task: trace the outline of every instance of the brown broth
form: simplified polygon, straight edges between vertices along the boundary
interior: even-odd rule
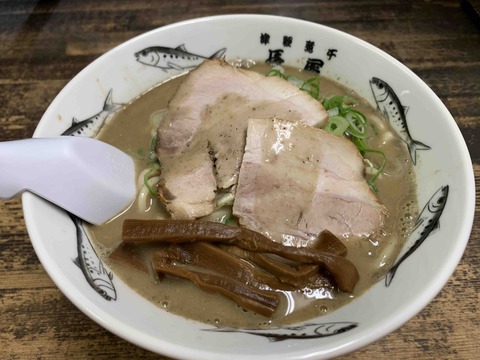
[[[359,270],[360,278],[353,295],[320,288],[307,295],[301,292],[286,293],[276,314],[270,319],[246,310],[220,295],[204,292],[188,281],[167,276],[160,281],[145,273],[111,260],[108,255],[121,243],[122,221],[127,218],[161,219],[169,216],[159,201],[150,197],[140,198],[125,212],[102,226],[89,226],[89,233],[103,261],[127,284],[141,295],[165,310],[196,320],[220,326],[239,327],[279,326],[306,320],[329,312],[353,300],[382,278],[392,265],[414,224],[418,210],[416,199],[416,186],[413,167],[406,146],[376,110],[364,100],[347,88],[329,79],[321,77],[321,98],[337,95],[351,95],[360,101],[355,107],[367,116],[370,136],[367,141],[369,147],[383,151],[388,159],[384,174],[378,178],[376,184],[379,190],[378,197],[386,207],[389,215],[383,228],[366,239],[352,237],[342,240],[348,248],[348,257]],[[178,77],[158,86],[139,97],[119,112],[99,134],[99,139],[132,154],[138,154],[140,149],[146,154],[155,127],[151,121],[159,111],[167,108],[168,102],[181,82],[183,77]],[[136,163],[138,175],[151,166],[147,160],[137,159]],[[296,73],[301,78],[311,76],[286,67],[286,73]],[[265,74],[268,70],[267,66],[254,66],[255,70]]]

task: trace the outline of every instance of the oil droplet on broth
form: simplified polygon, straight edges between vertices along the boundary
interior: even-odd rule
[[[264,327],[267,328],[271,325],[272,321],[270,319],[269,321],[260,323],[258,324],[260,327]]]

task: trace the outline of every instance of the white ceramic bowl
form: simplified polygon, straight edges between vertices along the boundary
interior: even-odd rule
[[[428,145],[430,150],[418,151],[416,168],[419,206],[426,219],[439,220],[441,227],[436,231],[425,230],[426,238],[417,231],[409,241],[408,248],[420,238],[418,249],[400,265],[389,287],[382,280],[361,297],[335,312],[294,327],[274,330],[262,336],[234,331],[211,331],[213,327],[165,312],[139,296],[114,275],[110,287],[99,288],[89,283],[83,273],[73,261],[77,256],[77,239],[75,226],[65,212],[31,194],[23,194],[25,219],[33,245],[43,265],[61,291],[81,310],[99,324],[119,336],[144,348],[173,357],[187,359],[313,359],[333,357],[355,350],[376,340],[399,327],[425,307],[445,284],[459,262],[469,237],[473,220],[475,195],[472,165],[465,143],[451,115],[430,88],[402,64],[378,49],[359,39],[324,26],[288,18],[253,15],[233,15],[204,18],[171,25],[144,34],[121,45],[99,58],[80,73],[62,90],[45,113],[35,132],[34,137],[61,135],[71,124],[72,118],[83,120],[97,114],[101,117],[109,116],[101,110],[110,89],[115,103],[127,103],[156,84],[178,73],[177,68],[195,64],[173,59],[168,63],[160,61],[154,67],[137,61],[134,54],[148,47],[178,48],[186,53],[209,57],[213,54],[223,54],[228,59],[252,59],[262,62],[272,57],[299,68],[307,66],[352,88],[375,105],[370,82],[374,77],[384,80],[396,94],[401,105],[410,107],[405,119],[411,137]],[[294,336],[282,338],[285,332]]]

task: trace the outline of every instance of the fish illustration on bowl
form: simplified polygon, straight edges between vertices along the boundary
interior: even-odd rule
[[[395,92],[387,82],[376,77],[373,77],[370,81],[370,86],[378,109],[390,123],[399,136],[407,145],[413,164],[416,165],[417,159],[417,151],[422,150],[429,150],[431,147],[419,141],[413,139],[410,133],[407,122],[406,115],[409,109],[407,106],[403,106]]]
[[[405,250],[405,252],[400,254],[397,261],[395,263],[385,276],[385,285],[388,287],[391,283],[400,265],[421,246],[424,241],[431,233],[433,231],[439,227],[439,220],[447,202],[449,190],[449,186],[445,185],[440,187],[429,200],[420,213],[417,220],[414,228],[410,236],[409,241],[412,245]]]
[[[235,332],[265,337],[271,342],[276,342],[288,340],[305,339],[317,339],[341,334],[351,330],[357,327],[358,323],[354,322],[350,322],[332,322],[307,324],[296,326],[290,326],[274,329],[235,329],[227,328],[209,329],[206,331],[222,332],[220,333],[231,332]]]
[[[162,69],[165,73],[169,70],[184,70],[194,68],[201,64],[204,60],[218,58],[222,57],[226,53],[226,48],[222,48],[209,56],[204,56],[188,52],[184,44],[174,48],[159,46],[149,47],[135,53],[136,60],[142,64]]]
[[[105,268],[105,266],[96,253],[87,235],[80,219],[70,213],[69,215],[75,225],[77,241],[77,257],[73,261],[81,270],[90,286],[101,296],[107,301],[116,300],[117,298],[117,293],[113,281],[113,274]]]
[[[74,117],[72,120],[72,125],[60,135],[67,136],[74,136],[95,137],[99,132],[105,123],[108,116],[115,112],[124,106],[124,104],[114,103],[113,101],[112,94],[113,90],[111,89],[108,93],[103,106],[102,110],[96,114],[84,120],[79,121]]]

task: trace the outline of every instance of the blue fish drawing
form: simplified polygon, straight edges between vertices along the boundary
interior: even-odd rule
[[[415,251],[416,251],[433,230],[439,227],[439,220],[447,201],[449,189],[448,185],[439,188],[429,200],[421,212],[417,220],[409,240],[409,242],[414,244],[406,250],[403,254],[399,256],[399,259],[393,266],[386,275],[385,280],[385,285],[388,287],[391,283],[399,266]]]
[[[104,124],[108,116],[114,112],[118,110],[124,106],[123,104],[118,104],[113,102],[112,97],[112,88],[107,95],[104,103],[103,108],[100,112],[87,119],[80,121],[75,118],[73,118],[71,126],[60,135],[78,136],[91,137],[95,137],[98,133]]]
[[[204,60],[218,58],[222,57],[226,53],[226,48],[220,49],[210,56],[206,57],[188,52],[183,44],[175,48],[163,47],[161,46],[149,47],[135,53],[136,60],[142,64],[159,68],[166,72],[171,69],[178,70],[183,70],[196,67],[201,64]]]
[[[329,323],[315,324],[307,324],[298,326],[294,326],[271,329],[237,329],[229,328],[209,329],[206,331],[225,332],[238,332],[247,334],[260,336],[268,338],[270,342],[275,342],[287,340],[302,339],[314,339],[326,337],[344,333],[357,327],[359,323],[349,322],[327,322]]]
[[[90,286],[105,299],[109,301],[118,299],[115,287],[113,283],[113,274],[106,269],[96,253],[83,227],[81,220],[72,214],[69,214],[76,228],[77,244],[78,257],[73,261],[81,270]]]
[[[415,166],[417,159],[417,151],[432,149],[427,145],[413,139],[408,128],[406,117],[409,108],[402,105],[398,97],[391,87],[384,81],[378,78],[374,77],[370,81],[370,86],[378,108],[379,110],[390,123],[402,140],[406,143],[413,163]]]

